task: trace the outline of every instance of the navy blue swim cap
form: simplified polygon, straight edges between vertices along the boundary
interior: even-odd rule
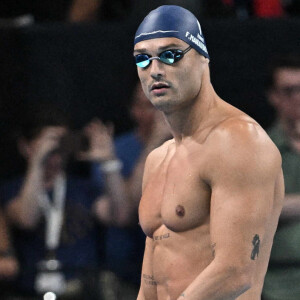
[[[209,58],[209,56],[204,38],[199,21],[197,19],[191,12],[184,8],[174,5],[165,5],[159,7],[148,14],[140,25],[135,35],[134,45],[141,41],[158,38],[174,37],[182,40],[191,46],[202,55],[207,58]]]

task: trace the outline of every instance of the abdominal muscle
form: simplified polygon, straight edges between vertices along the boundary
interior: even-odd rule
[[[157,286],[157,292],[158,300],[176,300],[180,295],[189,285],[210,263],[213,259],[211,244],[209,234],[209,224],[203,224],[202,226],[183,232],[178,233],[170,230],[163,225],[157,230],[155,232],[153,236],[154,245],[153,256],[153,276]]]

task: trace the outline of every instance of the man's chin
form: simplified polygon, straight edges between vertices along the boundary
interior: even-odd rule
[[[154,101],[151,101],[155,108],[160,111],[166,113],[168,113],[174,110],[174,103],[172,103],[171,99],[170,99],[166,97],[157,97],[152,100]]]

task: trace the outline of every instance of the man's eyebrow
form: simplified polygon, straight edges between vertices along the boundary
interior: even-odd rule
[[[159,53],[167,49],[173,49],[171,48],[181,49],[182,47],[183,46],[175,43],[171,43],[173,44],[167,44],[169,45],[159,47],[158,49],[158,53]],[[139,49],[135,49],[133,53],[135,54],[140,53],[145,53],[149,52],[149,50],[145,48],[141,48]]]
[[[147,52],[147,49],[143,48],[139,49],[135,49],[133,53],[133,54],[138,53],[143,53]]]

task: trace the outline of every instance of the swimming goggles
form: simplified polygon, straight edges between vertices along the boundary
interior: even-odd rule
[[[156,57],[152,57],[146,54],[137,54],[135,57],[135,61],[137,66],[141,68],[145,68],[150,65],[151,61],[155,59],[156,59],[164,63],[169,65],[173,64],[183,58],[183,56],[193,47],[189,46],[187,49],[183,50],[176,49],[172,50],[166,50],[162,52]]]

